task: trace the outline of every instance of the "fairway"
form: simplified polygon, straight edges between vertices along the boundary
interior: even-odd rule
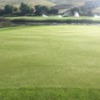
[[[25,26],[6,28],[1,28],[0,31],[0,89],[3,91],[1,95],[5,94],[4,90],[14,89],[16,90],[25,88],[26,89],[34,89],[39,88],[40,90],[43,89],[47,89],[50,91],[53,91],[48,89],[58,89],[57,91],[62,91],[59,94],[65,92],[59,89],[67,89],[70,91],[75,91],[74,88],[78,91],[74,93],[76,94],[74,95],[80,94],[81,98],[79,97],[74,97],[70,98],[71,96],[68,97],[71,99],[56,99],[58,100],[99,100],[100,98],[99,93],[100,95],[100,40],[100,26],[70,25],[59,25],[57,26]],[[85,94],[88,89],[90,91],[92,90],[95,95],[92,99],[85,98],[87,94],[89,93]],[[51,99],[40,99],[43,97],[36,99],[37,100],[57,100],[53,98]],[[80,91],[82,90],[78,90],[76,89],[81,89],[85,91],[81,96]],[[14,99],[3,99],[4,96],[3,96],[1,100],[16,100]],[[23,99],[15,99],[18,100],[25,100],[25,98]],[[26,99],[29,100],[36,100],[34,99]],[[90,97],[93,95],[92,93]]]

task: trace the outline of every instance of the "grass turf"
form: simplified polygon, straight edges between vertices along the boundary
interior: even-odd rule
[[[5,100],[66,100],[64,99],[71,100],[99,100],[100,98],[99,93],[100,95],[100,44],[100,30],[99,26],[94,26],[68,25],[64,25],[60,26],[47,26],[21,27],[5,28],[1,28],[0,31],[0,99]]]
[[[89,20],[100,21],[100,18],[90,17],[81,16],[77,18],[78,17],[66,17],[52,16],[45,17],[37,16],[22,16],[18,17],[0,17],[3,18],[12,20],[16,19],[20,19],[31,20]]]

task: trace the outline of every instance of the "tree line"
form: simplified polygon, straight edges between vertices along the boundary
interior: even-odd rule
[[[5,8],[1,9],[0,10],[0,16],[9,15],[23,16],[26,15],[34,15],[39,16],[43,14],[53,15],[58,14],[58,10],[47,6],[37,5],[33,7],[27,4],[23,3],[21,3],[19,7],[16,7],[12,5],[8,5],[8,4],[3,7]]]

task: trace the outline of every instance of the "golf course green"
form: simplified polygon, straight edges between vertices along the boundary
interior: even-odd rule
[[[52,26],[21,26],[5,28],[1,28],[0,31],[0,100],[100,100],[100,26],[90,25],[59,25],[55,26],[51,25]]]

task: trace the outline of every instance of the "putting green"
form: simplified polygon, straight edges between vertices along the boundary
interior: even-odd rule
[[[5,88],[3,89],[11,88],[9,89],[17,88],[15,89],[24,88],[33,88],[37,87],[42,88],[42,87],[49,88],[87,88],[100,89],[100,28],[99,26],[71,25],[61,25],[59,26],[31,26],[7,28],[4,28],[0,29],[0,89]]]

